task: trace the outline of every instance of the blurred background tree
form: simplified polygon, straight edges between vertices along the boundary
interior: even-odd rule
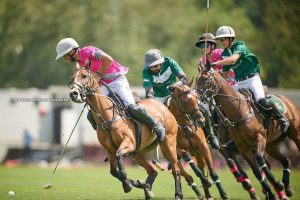
[[[174,58],[183,68],[190,77],[197,76],[197,64],[201,51],[193,45],[200,35],[205,31],[206,0],[190,0],[186,1],[162,0],[54,0],[50,1],[42,0],[0,0],[0,56],[0,87],[17,87],[24,88],[29,87],[46,88],[50,85],[66,85],[74,69],[68,62],[54,60],[56,54],[55,50],[57,42],[64,37],[71,37],[77,40],[81,46],[92,45],[99,47],[124,65],[131,68],[127,76],[131,85],[142,86],[141,76],[144,54],[149,48],[158,48],[167,56]],[[297,0],[272,0],[268,1],[252,0],[224,0],[220,1],[210,0],[209,19],[209,31],[215,34],[217,28],[222,25],[230,25],[235,29],[238,40],[242,40],[248,43],[250,50],[257,55],[262,65],[262,72],[263,82],[271,87],[300,88],[299,45],[299,24],[298,15],[300,6]]]

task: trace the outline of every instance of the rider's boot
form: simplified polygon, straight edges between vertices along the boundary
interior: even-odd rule
[[[90,123],[95,131],[97,128],[97,126],[94,118],[91,111],[89,110],[87,114],[87,118]]]
[[[138,120],[142,121],[142,122],[147,124],[152,130],[156,135],[158,140],[161,142],[165,139],[165,128],[158,122],[146,112],[146,110],[137,104],[132,104],[128,106],[128,111],[130,115]]]
[[[213,130],[211,118],[211,114],[208,105],[201,102],[200,104],[201,110],[202,111],[206,121],[205,124],[205,126],[203,128],[204,133],[207,139],[209,144],[210,144],[212,148],[217,149],[221,148],[220,147],[219,142]]]
[[[280,112],[278,108],[271,99],[265,98],[263,99],[261,99],[257,102],[261,105],[266,109],[270,111],[271,115],[273,115],[275,119],[279,122],[282,133],[286,133],[289,127],[289,123],[284,114]]]

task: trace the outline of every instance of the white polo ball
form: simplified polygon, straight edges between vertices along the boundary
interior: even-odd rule
[[[14,191],[9,191],[8,194],[9,197],[13,197],[15,195]]]

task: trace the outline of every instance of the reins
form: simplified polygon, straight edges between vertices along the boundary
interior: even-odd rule
[[[250,112],[245,115],[241,115],[244,117],[240,118],[240,113],[242,102],[243,101],[245,101],[250,102],[249,98],[243,98],[237,92],[238,97],[230,95],[227,95],[220,92],[222,85],[228,83],[224,83],[225,79],[221,79],[221,82],[217,80],[217,78],[212,72],[208,72],[210,73],[209,82],[210,83],[205,85],[213,85],[211,80],[215,79],[217,83],[213,88],[207,88],[203,91],[196,88],[199,94],[201,99],[205,101],[216,110],[223,124],[227,127],[234,127],[245,122],[246,121],[250,118],[254,116],[254,114],[249,108]],[[218,105],[214,102],[216,102],[216,97],[231,98],[233,102],[234,101],[238,101],[238,107],[236,110],[236,115],[235,113],[236,118],[235,120],[231,120],[223,114],[223,113],[220,109],[221,105]],[[197,78],[201,78],[201,74],[200,76]]]

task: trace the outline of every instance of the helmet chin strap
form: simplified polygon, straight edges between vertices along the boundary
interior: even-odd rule
[[[70,60],[72,63],[76,61],[77,61],[74,57],[75,53],[79,50],[78,49],[77,47],[74,52],[70,55],[68,56],[70,56]]]

